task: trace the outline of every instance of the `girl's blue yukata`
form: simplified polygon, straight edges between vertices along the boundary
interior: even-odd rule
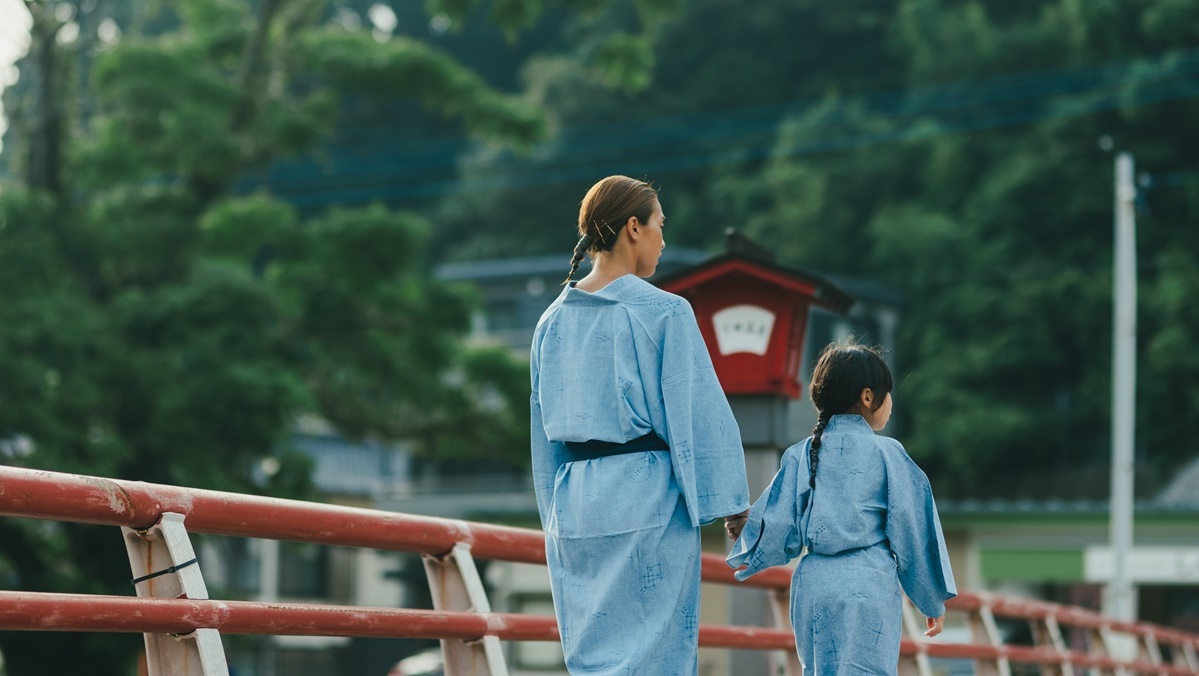
[[[826,426],[819,451],[815,489],[808,483],[810,438],[787,449],[773,482],[751,508],[749,519],[727,560],[742,580],[768,567],[787,563],[808,549],[793,573],[789,611],[800,657],[808,676],[832,674],[897,674],[902,621],[901,587],[922,614],[934,618],[944,615],[945,601],[956,596],[956,589],[929,481],[897,440],[876,435],[864,419],[857,415],[834,415]]]
[[[593,294],[568,286],[544,313],[536,328],[531,351],[531,413],[532,469],[539,512],[546,535],[547,563],[567,667],[574,674],[696,675],[700,576],[700,524],[747,509],[749,502],[743,452],[738,428],[716,376],[690,304],[629,274]],[[625,442],[655,432],[670,448],[572,461],[566,442]]]

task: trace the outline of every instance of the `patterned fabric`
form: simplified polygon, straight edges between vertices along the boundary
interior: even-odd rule
[[[699,589],[699,525],[747,509],[749,500],[740,433],[714,371],[689,303],[628,274],[593,294],[568,286],[540,319],[531,350],[531,431],[534,486],[547,545],[547,559],[568,668],[575,674],[696,674]],[[564,442],[601,441],[621,443],[654,431],[670,448],[571,462]]]
[[[944,614],[945,602],[957,593],[936,508],[927,478],[896,440],[876,435],[860,415],[833,415],[822,437],[815,489],[809,488],[809,439],[788,449],[770,486],[752,506],[749,520],[726,560],[743,580],[767,567],[785,564],[807,550],[792,578],[791,615],[800,657],[812,674],[867,673],[896,673],[900,636],[900,586],[921,613],[934,618]]]
[[[546,533],[547,564],[551,573],[551,586],[568,670],[573,674],[695,676],[698,666],[698,611],[700,600],[700,529],[690,526],[682,498],[670,480],[659,483],[670,488],[662,493],[675,495],[675,511],[662,519],[638,517],[633,524],[614,519],[611,527],[569,537]],[[600,473],[619,481],[622,472],[593,466],[595,461],[585,461],[586,469],[568,466],[565,486],[577,487]],[[635,506],[659,507],[650,500],[660,495],[622,497]],[[652,464],[669,463],[666,452],[644,454]],[[632,471],[638,462],[634,457],[622,470]],[[571,510],[564,510],[559,526],[564,527]],[[583,514],[592,515],[596,510],[595,505]],[[635,528],[624,532],[608,532],[624,528]]]

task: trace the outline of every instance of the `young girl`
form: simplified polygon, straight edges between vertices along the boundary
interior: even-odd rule
[[[957,594],[929,481],[896,440],[874,434],[887,424],[892,408],[890,371],[877,351],[857,344],[831,344],[823,350],[812,376],[810,396],[820,414],[812,437],[787,449],[772,483],[752,507],[747,521],[730,523],[729,536],[738,538],[727,560],[741,581],[770,566],[784,564],[808,550],[795,569],[791,586],[790,611],[799,655],[807,675],[855,673],[897,674],[902,618],[900,587],[927,618],[927,637],[941,632],[946,601]]]

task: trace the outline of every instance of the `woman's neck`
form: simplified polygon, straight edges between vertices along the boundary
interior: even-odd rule
[[[598,291],[613,281],[627,274],[634,274],[634,268],[620,257],[612,253],[606,252],[598,255],[594,258],[591,272],[576,283],[576,288],[591,293]]]

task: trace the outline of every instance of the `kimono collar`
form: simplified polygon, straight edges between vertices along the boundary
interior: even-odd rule
[[[874,430],[872,429],[862,416],[855,414],[839,414],[831,417],[825,429],[825,434],[834,433],[865,434],[875,434]]]
[[[619,303],[635,292],[640,285],[648,285],[648,283],[632,274],[626,274],[612,281],[603,288],[593,293],[587,292],[576,288],[574,281],[564,289],[562,295],[563,305],[586,306],[612,305]]]

